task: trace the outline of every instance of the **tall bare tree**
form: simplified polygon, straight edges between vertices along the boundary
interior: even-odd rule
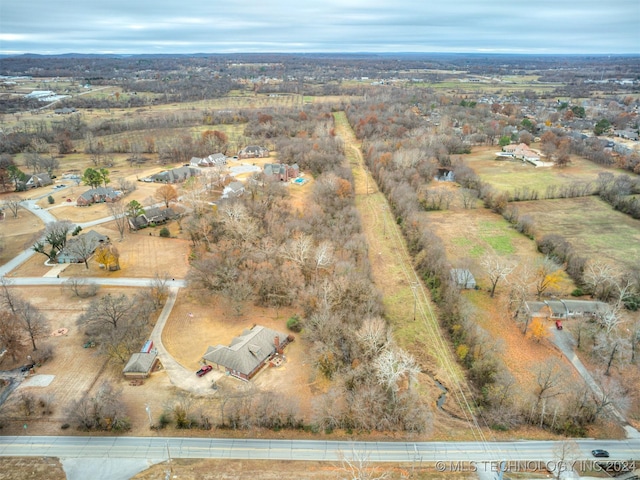
[[[13,218],[17,218],[19,209],[20,209],[22,198],[17,195],[10,195],[4,198],[3,204],[12,214]]]
[[[110,214],[113,216],[115,224],[120,236],[120,241],[124,240],[124,234],[128,224],[129,220],[127,214],[128,210],[127,205],[124,201],[120,200],[121,201],[107,203],[107,207]]]
[[[36,340],[47,336],[49,332],[49,325],[47,320],[44,316],[34,305],[27,301],[21,300],[19,303],[19,308],[17,309],[16,316],[21,329],[25,332],[31,342],[34,351],[37,350]]]
[[[509,260],[493,255],[486,255],[481,260],[481,265],[485,270],[490,281],[491,287],[490,292],[490,296],[493,297],[498,283],[502,280],[506,280],[508,276],[513,270],[515,267]]]

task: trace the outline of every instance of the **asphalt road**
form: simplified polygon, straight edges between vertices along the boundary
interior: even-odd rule
[[[367,442],[296,440],[233,439],[154,437],[25,436],[0,437],[0,456],[41,456],[71,458],[152,458],[158,459],[177,458],[206,458],[225,459],[338,461],[342,458],[365,458],[372,462],[434,462],[551,461],[558,458],[556,452],[559,442],[540,441],[488,442]],[[591,449],[600,448],[608,450],[611,455],[610,460],[640,461],[640,439],[625,440],[577,440],[576,443],[580,449],[579,459],[591,460]]]

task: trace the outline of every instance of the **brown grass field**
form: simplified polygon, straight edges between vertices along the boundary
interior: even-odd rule
[[[552,233],[561,235],[569,241],[579,254],[587,258],[595,258],[609,262],[620,269],[637,268],[640,255],[640,221],[618,211],[613,210],[612,207],[597,197],[583,197],[579,198],[524,202],[516,203],[519,213],[529,215],[534,219],[536,235],[541,237]]]

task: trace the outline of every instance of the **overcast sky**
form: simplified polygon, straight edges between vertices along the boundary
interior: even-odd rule
[[[7,54],[32,52],[41,54],[80,53],[217,53],[240,52],[412,52],[573,53],[640,53],[640,0],[269,0],[154,0],[0,0],[0,53]]]

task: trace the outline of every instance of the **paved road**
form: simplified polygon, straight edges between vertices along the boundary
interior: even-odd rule
[[[557,456],[554,450],[558,447],[558,442],[540,441],[493,442],[489,443],[469,442],[367,442],[296,440],[233,439],[155,437],[10,436],[0,438],[0,456],[41,456],[71,458],[156,458],[210,458],[227,459],[339,461],[341,456],[349,457],[356,454],[373,462],[444,462],[465,461],[470,462],[499,461],[551,461]],[[640,460],[640,439],[615,441],[576,440],[580,452],[579,459],[592,459],[590,451],[595,448],[608,449],[613,460]]]

